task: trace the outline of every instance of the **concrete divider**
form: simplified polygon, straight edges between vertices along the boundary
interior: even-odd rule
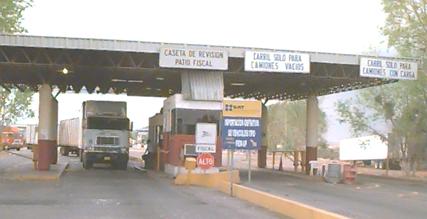
[[[175,184],[180,185],[184,185],[188,184],[218,189],[220,191],[230,195],[232,191],[232,196],[270,210],[283,215],[294,218],[301,218],[308,219],[306,218],[321,219],[344,218],[344,216],[327,211],[307,205],[281,197],[261,191],[237,184],[240,180],[239,175],[239,171],[235,170],[232,173],[234,183],[231,190],[229,179],[230,177],[229,172],[223,172],[211,174],[190,174],[190,176],[183,174],[178,175],[175,179]]]
[[[218,188],[218,186],[222,183],[220,182],[229,181],[230,175],[228,171],[224,171],[224,172],[215,173],[203,174],[190,174],[190,176],[187,175],[189,174],[181,174],[176,177],[174,183],[178,185],[183,185],[187,184],[200,186],[212,188]],[[239,171],[238,170],[234,170],[233,172],[232,170],[232,181],[235,183],[240,183]]]
[[[234,184],[231,190],[229,179],[229,172],[223,172],[211,174],[190,174],[190,176],[183,174],[178,175],[175,179],[175,184],[182,185],[188,184],[218,189],[218,190],[230,195],[232,189],[232,196],[249,202],[253,204],[283,215],[294,218],[313,219],[342,219],[347,217],[294,201],[268,193],[244,186],[237,184],[240,180],[239,175],[239,171],[235,169],[232,173]]]
[[[338,218],[342,219],[347,217],[334,213],[317,208],[294,201],[287,199],[268,193],[247,187],[237,184],[233,184],[233,196],[259,206],[263,207],[280,214],[294,218],[301,218],[305,219],[309,218],[316,219],[333,219]],[[219,190],[226,193],[226,194],[230,194],[230,183],[223,181],[218,187]]]

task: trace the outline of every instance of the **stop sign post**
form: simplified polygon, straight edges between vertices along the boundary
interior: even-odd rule
[[[202,169],[205,170],[210,168],[214,166],[214,156],[213,156],[209,153],[202,153],[197,156],[197,166]]]

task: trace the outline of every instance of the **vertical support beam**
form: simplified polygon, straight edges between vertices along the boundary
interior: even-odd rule
[[[56,151],[56,147],[57,129],[56,125],[57,121],[57,103],[52,96],[51,91],[52,93],[51,87],[47,84],[43,84],[39,90],[39,120],[38,143],[38,148],[39,152],[37,170],[49,170],[50,164],[54,163],[54,155]],[[54,109],[56,105],[56,111]]]
[[[310,170],[308,163],[313,160],[317,160],[317,155],[318,133],[318,120],[319,114],[318,101],[316,96],[314,95],[309,95],[307,99],[306,118],[306,173],[309,174]]]
[[[260,150],[258,150],[257,164],[259,168],[265,168],[266,166],[267,155],[268,141],[267,135],[268,121],[268,113],[267,108],[264,103],[262,106],[261,124],[262,130],[262,142]]]

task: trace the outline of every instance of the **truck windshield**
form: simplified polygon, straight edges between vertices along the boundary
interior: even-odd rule
[[[129,130],[130,127],[128,118],[115,118],[97,117],[91,117],[87,118],[87,129],[99,129],[118,130]]]

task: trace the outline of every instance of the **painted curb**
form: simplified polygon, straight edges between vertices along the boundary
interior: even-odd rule
[[[320,219],[347,219],[348,217],[341,215],[305,204],[268,193],[244,186],[236,184],[232,184],[233,192],[232,196],[249,202],[255,205],[268,209],[272,211],[288,217],[305,219],[309,218]],[[225,193],[230,195],[230,183],[223,181],[219,186],[219,190]]]
[[[20,175],[7,177],[3,178],[9,180],[28,181],[48,181],[59,180],[62,175],[63,175],[65,171],[69,166],[69,162],[65,162],[60,168],[58,172],[56,174],[48,175],[40,175],[35,174]]]
[[[232,196],[277,213],[288,217],[306,219],[306,218],[323,219],[344,219],[348,217],[311,206],[262,191],[234,183],[230,186],[228,179],[228,172],[222,172],[224,173],[210,174],[192,174],[188,177],[187,174],[182,174],[177,176],[174,181],[174,185],[195,185],[210,188],[215,188],[220,191],[229,195],[231,195],[231,191],[233,189]],[[233,172],[233,180],[239,181],[239,172],[235,170]],[[310,176],[301,176],[305,178]]]

